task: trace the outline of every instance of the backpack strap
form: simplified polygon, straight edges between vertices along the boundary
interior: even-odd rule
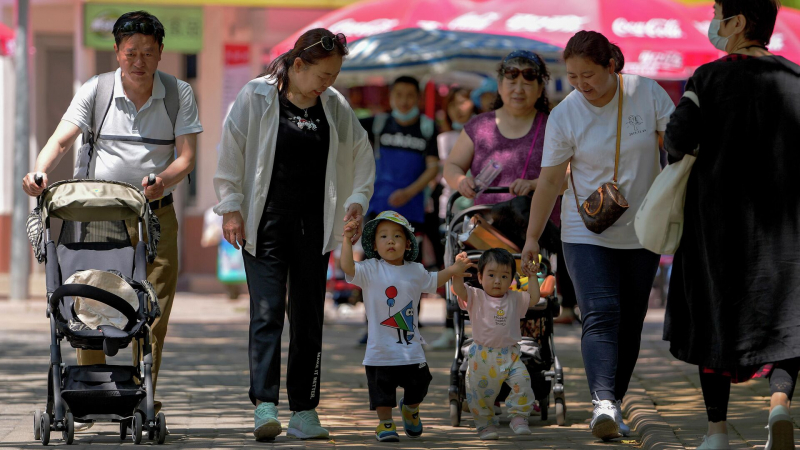
[[[89,127],[83,134],[82,140],[83,144],[75,163],[75,167],[73,177],[78,178],[83,177],[88,178],[90,174],[91,161],[94,155],[94,145],[100,134],[101,129],[113,101],[113,95],[115,80],[115,72],[109,72],[98,75],[98,82],[94,97],[92,100],[92,110]]]
[[[173,133],[174,134],[178,112],[180,107],[179,94],[177,82],[177,78],[175,76],[159,71],[157,72],[165,88],[165,93],[164,104],[172,125]]]

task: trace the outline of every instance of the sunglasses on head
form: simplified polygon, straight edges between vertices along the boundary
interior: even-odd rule
[[[533,81],[539,79],[539,72],[533,68],[529,68],[521,69],[513,67],[508,67],[503,69],[503,76],[509,80],[513,80],[520,76],[520,73],[526,81]]]
[[[125,33],[132,32],[139,33],[147,35],[155,35],[155,26],[148,22],[129,21],[124,23],[120,26],[119,31]]]
[[[335,43],[334,39],[341,43],[345,48],[347,45],[347,41],[345,35],[341,33],[339,33],[334,36],[322,36],[321,40],[303,49],[303,51],[307,50],[317,45],[321,44],[324,50],[328,51],[332,51],[335,47]]]

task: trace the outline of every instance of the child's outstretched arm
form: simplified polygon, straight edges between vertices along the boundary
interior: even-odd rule
[[[340,259],[340,264],[344,273],[350,277],[355,277],[355,264],[351,239],[355,234],[359,225],[356,221],[349,221],[344,228],[344,237],[342,244]]]
[[[459,271],[452,276],[453,284],[453,290],[457,297],[460,309],[467,310],[467,300],[468,294],[464,282],[465,269],[460,271]],[[467,264],[467,268],[474,266],[469,260],[465,252],[463,252],[456,256],[456,264]]]
[[[442,286],[449,280],[455,276],[463,277],[472,275],[464,272],[475,265],[471,262],[470,262],[465,252],[461,252],[456,258],[454,264],[438,272],[437,277],[437,286]]]
[[[537,275],[529,279],[528,284],[528,291],[530,298],[528,308],[533,308],[539,303],[541,294],[540,293],[540,288]]]

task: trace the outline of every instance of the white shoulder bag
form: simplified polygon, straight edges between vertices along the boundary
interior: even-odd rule
[[[655,253],[662,254],[674,254],[679,246],[683,230],[684,220],[684,207],[688,178],[699,151],[695,150],[695,155],[685,155],[682,161],[666,166],[656,178],[635,216],[634,228],[639,241],[643,247]],[[690,99],[699,107],[699,99],[694,92],[688,91],[683,95]]]

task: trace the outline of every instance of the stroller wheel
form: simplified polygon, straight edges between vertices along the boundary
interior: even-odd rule
[[[41,415],[42,415],[41,411],[37,409],[34,414],[34,438],[35,440],[39,440],[41,435]]]
[[[41,415],[40,428],[40,440],[43,445],[48,445],[50,438],[50,424],[51,424],[49,415],[46,412]]]
[[[132,422],[131,433],[131,437],[134,444],[140,444],[142,439],[142,429],[144,421],[144,415],[140,411],[136,411],[133,418]]]
[[[128,420],[124,420],[120,422],[120,430],[119,434],[120,436],[120,440],[124,440],[127,438],[128,432],[128,428],[130,425],[130,421]]]
[[[62,436],[65,444],[70,446],[74,440],[74,418],[72,413],[68,411],[65,415],[64,420],[64,428],[62,432]]]
[[[456,427],[460,425],[462,409],[461,411],[461,404],[456,400],[450,400],[450,414],[451,426]]]
[[[166,421],[164,413],[159,412],[156,419],[156,442],[160,445],[165,443],[167,432]]]
[[[542,421],[548,421],[549,403],[550,399],[549,394],[540,400],[541,418]]]
[[[559,399],[555,399],[556,420],[558,426],[566,426],[566,406],[563,400]]]

